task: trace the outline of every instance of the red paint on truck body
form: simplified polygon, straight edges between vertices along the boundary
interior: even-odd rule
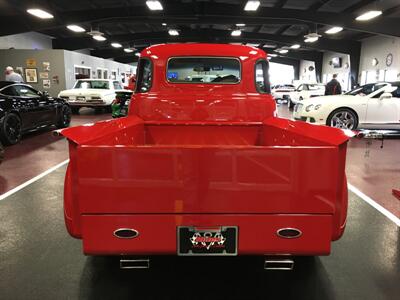
[[[136,91],[131,98],[129,117],[65,129],[60,132],[70,140],[70,161],[66,177],[64,206],[67,229],[72,236],[82,238],[85,254],[177,254],[177,226],[205,227],[238,226],[238,254],[283,254],[312,255],[329,254],[331,241],[340,238],[345,228],[347,209],[347,186],[345,174],[346,145],[349,137],[343,130],[282,119],[275,117],[275,102],[270,94],[258,94],[255,84],[255,63],[267,58],[262,50],[245,46],[200,44],[175,44],[148,47],[141,54],[141,59],[150,59],[153,66],[152,87],[147,93]],[[170,57],[209,56],[239,58],[241,65],[241,81],[236,84],[169,83],[166,78],[166,67]],[[134,239],[120,239],[112,233],[119,228],[132,228],[140,232]],[[285,239],[276,235],[280,228],[297,228],[303,233],[299,238]]]

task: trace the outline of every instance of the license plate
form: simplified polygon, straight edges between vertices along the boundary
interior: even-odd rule
[[[77,99],[75,100],[80,101],[85,100],[85,97],[83,96],[79,96],[75,98]]]
[[[214,228],[189,227],[181,226],[177,228],[177,237],[178,255],[187,256],[196,256],[194,255],[203,256],[232,256],[237,255],[237,248],[238,228],[235,226],[226,226]]]

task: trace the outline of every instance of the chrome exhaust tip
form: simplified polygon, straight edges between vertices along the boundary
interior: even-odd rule
[[[149,269],[150,267],[150,260],[148,259],[135,259],[121,258],[120,261],[120,269]]]
[[[279,258],[273,259],[275,258],[270,258],[272,259],[266,259],[264,262],[264,269],[267,270],[287,271],[292,271],[294,268],[294,261],[293,259]]]

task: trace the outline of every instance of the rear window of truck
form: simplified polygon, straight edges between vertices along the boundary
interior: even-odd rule
[[[175,57],[169,59],[167,67],[167,73],[166,75],[168,82],[175,83],[193,83],[216,84],[236,84],[240,82],[241,78],[241,68],[240,61],[235,58],[213,57]]]

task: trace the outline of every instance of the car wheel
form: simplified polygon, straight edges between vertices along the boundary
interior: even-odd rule
[[[3,145],[0,143],[0,165],[4,159],[4,151],[5,153]]]
[[[112,107],[113,106],[109,105],[105,107],[105,111],[108,113],[112,113]]]
[[[327,125],[333,127],[344,129],[355,130],[358,126],[358,118],[357,114],[353,111],[349,109],[345,108],[339,108],[332,112],[329,116],[327,120]]]
[[[79,114],[79,111],[80,107],[71,107],[71,110],[73,114]]]
[[[63,105],[60,112],[60,115],[56,124],[57,128],[65,128],[69,126],[71,121],[71,108],[67,105]]]
[[[22,125],[19,116],[13,113],[9,113],[2,118],[0,120],[0,141],[5,145],[12,145],[17,143],[20,141],[22,134]]]

